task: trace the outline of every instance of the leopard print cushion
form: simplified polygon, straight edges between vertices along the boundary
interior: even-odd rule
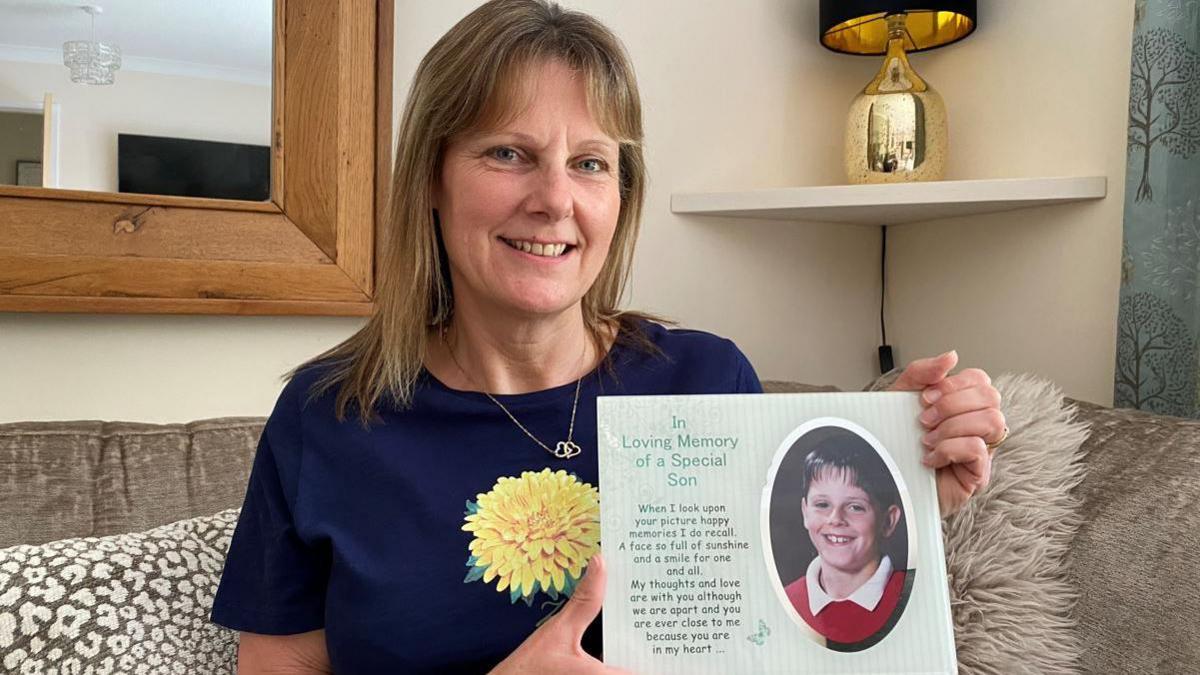
[[[30,674],[174,673],[195,675],[235,673],[238,633],[210,623],[209,614],[239,510],[233,508],[213,515],[184,520],[138,533],[68,539],[37,545],[18,545],[0,550],[0,672]]]

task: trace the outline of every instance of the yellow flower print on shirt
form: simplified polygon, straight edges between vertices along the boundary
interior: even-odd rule
[[[501,476],[489,492],[477,495],[475,502],[467,501],[463,530],[475,534],[469,545],[468,571],[464,583],[481,580],[487,585],[496,580],[498,592],[508,591],[513,604],[519,599],[531,606],[536,593],[541,590],[557,601],[560,595],[569,597],[582,575],[588,561],[599,548],[599,491],[563,470],[553,472],[546,468],[539,472],[526,471],[518,478]]]

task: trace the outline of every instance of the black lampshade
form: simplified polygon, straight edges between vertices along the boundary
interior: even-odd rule
[[[975,29],[977,13],[976,0],[825,0],[820,0],[820,41],[826,47],[834,51],[853,54],[874,55],[887,53],[888,32],[885,18],[888,14],[907,13],[906,25],[913,42],[904,45],[907,52],[923,51],[946,45],[966,37]]]

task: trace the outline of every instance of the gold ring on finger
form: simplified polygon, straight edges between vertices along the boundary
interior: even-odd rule
[[[984,442],[990,453],[999,446],[1009,437],[1009,430],[1008,426],[1005,426],[1001,436],[999,439],[993,442]]]

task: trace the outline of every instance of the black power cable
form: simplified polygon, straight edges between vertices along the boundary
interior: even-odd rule
[[[882,225],[881,230],[882,237],[881,250],[881,286],[880,309],[881,344],[878,349],[880,375],[884,374],[894,369],[894,361],[892,349],[887,340],[886,330],[885,313],[887,270],[886,266],[888,225]]]

